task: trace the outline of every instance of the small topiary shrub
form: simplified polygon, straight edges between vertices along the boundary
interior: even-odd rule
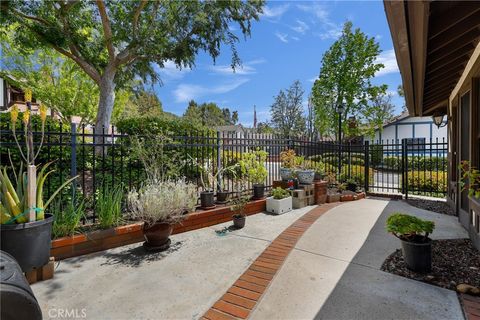
[[[435,225],[433,221],[423,220],[414,216],[400,213],[393,213],[387,220],[387,231],[402,240],[411,242],[424,243],[429,241],[428,235],[434,231]]]
[[[272,190],[272,194],[273,198],[278,200],[286,198],[290,196],[290,192],[289,191],[284,189],[280,187],[278,187]]]

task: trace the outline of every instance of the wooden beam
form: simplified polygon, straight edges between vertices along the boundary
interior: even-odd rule
[[[448,106],[448,98],[441,101],[435,103],[431,105],[424,105],[424,110],[423,114],[429,115],[429,114],[433,113],[433,111],[444,108],[446,110]]]
[[[463,64],[459,64],[448,68],[443,69],[433,73],[427,74],[425,84],[427,85],[428,83],[437,82],[447,76],[451,74],[457,74],[459,78],[461,74],[464,69],[466,64],[464,62]]]
[[[384,6],[388,23],[397,61],[399,67],[405,94],[405,99],[406,105],[411,115],[418,115],[418,111],[416,109],[414,95],[414,88],[412,70],[412,63],[410,53],[409,35],[408,30],[406,14],[406,10],[407,4],[402,1],[394,1],[384,0]]]
[[[433,11],[430,22],[429,27],[429,37],[430,39],[434,38],[444,32],[460,23],[464,20],[468,18],[472,15],[478,13],[480,10],[480,2],[476,1],[468,1],[464,2],[457,2],[454,8],[450,10],[447,10],[441,14],[437,14]],[[432,8],[436,5],[442,5],[443,3],[441,0],[440,2],[432,4]]]
[[[427,41],[428,31],[429,12],[430,2],[428,1],[406,1],[408,17],[409,37],[411,47],[410,48],[410,53],[412,61],[413,88],[414,92],[414,100],[415,106],[419,115],[422,116],[423,95],[426,66],[427,49],[428,39]]]
[[[437,63],[428,67],[427,72],[429,73],[446,68],[450,68],[453,66],[460,64],[465,63],[465,61],[468,61],[468,54],[472,54],[467,52],[465,53],[460,55],[454,58],[449,61],[444,61],[443,64]]]
[[[448,96],[453,87],[454,86],[450,86],[450,87],[443,88],[439,91],[430,93],[424,96],[424,101],[429,103],[436,100],[440,100]]]
[[[464,44],[459,46],[450,48],[446,48],[443,50],[437,51],[436,53],[432,54],[429,53],[427,57],[427,65],[430,64],[434,63],[440,60],[449,55],[453,54],[457,55],[462,53],[463,52],[471,50],[473,51],[475,48],[476,44],[471,42],[468,42]]]
[[[470,46],[468,50],[456,51],[447,54],[442,58],[435,61],[432,61],[428,60],[427,63],[427,69],[431,68],[435,69],[436,66],[442,66],[447,64],[453,60],[458,58],[459,57],[470,56],[474,49],[473,43],[469,43]],[[439,52],[444,52],[444,50],[439,50],[441,51],[436,51]]]
[[[436,51],[459,38],[472,32],[478,31],[480,27],[480,12],[479,12],[472,15],[467,18],[460,24],[454,27],[449,29],[445,32],[436,37],[429,40],[429,51],[432,52]],[[468,42],[467,40],[463,42]]]
[[[445,79],[440,82],[434,83],[430,83],[428,87],[426,85],[424,90],[425,94],[427,94],[438,88],[442,88],[447,87],[452,84],[454,84],[459,81],[458,80],[460,76],[458,74],[454,74],[453,76],[446,77]]]

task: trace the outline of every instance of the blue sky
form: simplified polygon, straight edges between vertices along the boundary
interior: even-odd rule
[[[173,63],[167,62],[166,67],[159,71],[164,86],[156,85],[155,90],[162,102],[165,110],[179,115],[183,114],[189,100],[193,99],[198,102],[215,102],[221,107],[228,107],[232,110],[238,110],[241,123],[250,127],[253,123],[253,106],[256,105],[258,121],[269,120],[269,111],[275,95],[282,89],[288,88],[296,79],[300,80],[305,90],[305,101],[315,79],[319,73],[322,55],[339,36],[343,23],[347,20],[352,21],[355,28],[359,28],[368,35],[376,38],[382,51],[378,61],[385,64],[385,68],[377,74],[374,80],[374,84],[388,84],[398,114],[404,101],[396,94],[396,88],[401,82],[382,1],[349,1],[305,2],[269,1],[259,22],[253,24],[251,37],[244,40],[237,26],[233,25],[232,30],[242,39],[237,46],[243,66],[234,73],[230,67],[231,53],[228,47],[224,47],[215,65],[209,56],[202,53],[197,57],[195,69],[178,70]]]

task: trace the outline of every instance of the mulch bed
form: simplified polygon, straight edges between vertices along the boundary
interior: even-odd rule
[[[444,201],[440,201],[421,199],[409,198],[411,199],[405,200],[409,205],[422,209],[435,212],[443,214],[455,216],[455,211]]]
[[[468,284],[476,287],[480,287],[480,252],[474,248],[469,239],[453,239],[449,240],[432,240],[432,272],[425,274],[420,274],[407,269],[400,248],[391,254],[383,263],[381,270],[408,278],[425,282],[434,285],[449,289],[455,290],[458,284]]]

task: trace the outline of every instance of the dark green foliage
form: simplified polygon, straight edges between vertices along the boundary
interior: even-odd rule
[[[383,160],[383,145],[378,145],[374,144],[369,146],[370,158],[370,166],[375,167],[381,164]]]
[[[421,237],[424,242],[428,239],[428,235],[434,231],[435,225],[433,221],[429,221],[423,220],[414,216],[400,213],[397,212],[392,214],[387,220],[387,231],[390,233],[403,240],[410,241],[414,241]]]

